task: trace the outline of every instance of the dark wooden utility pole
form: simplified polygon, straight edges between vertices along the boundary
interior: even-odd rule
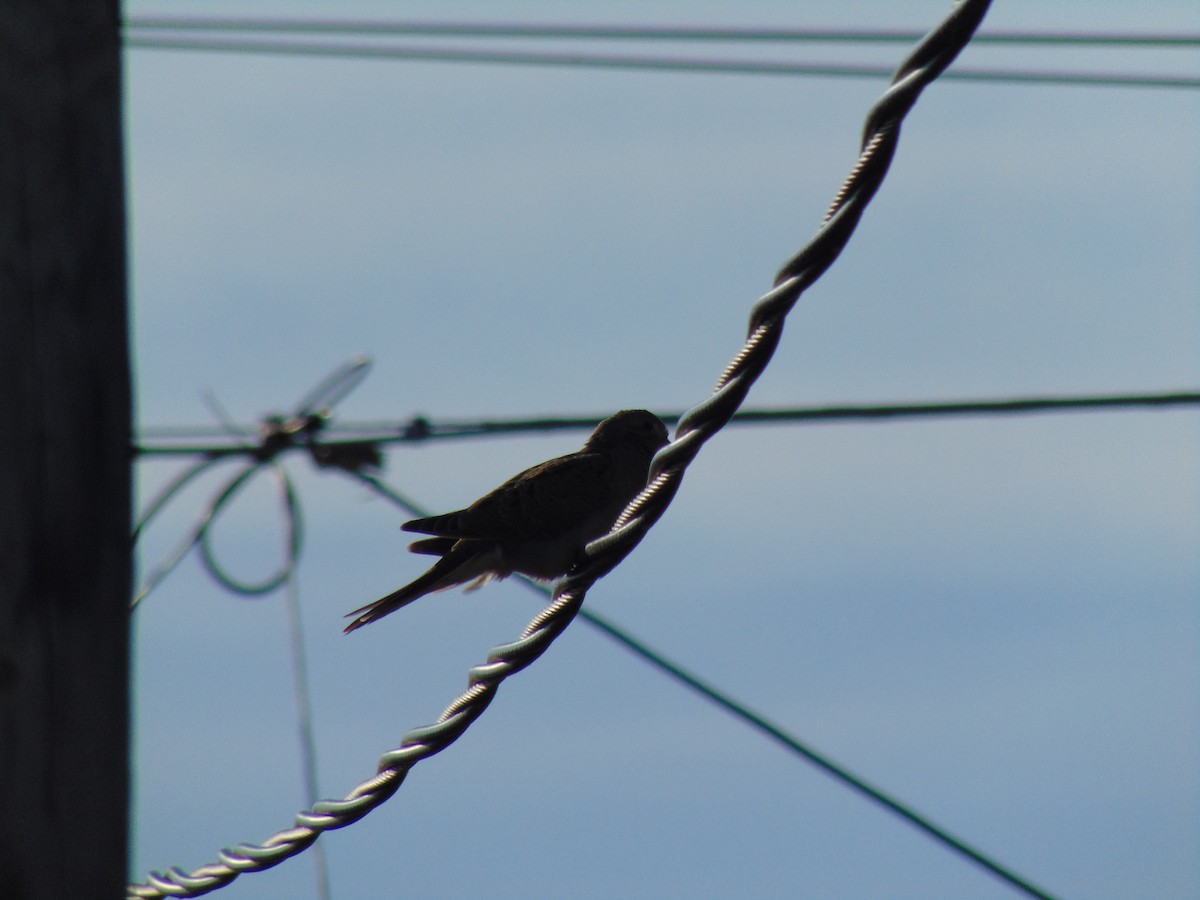
[[[127,331],[119,11],[117,0],[0,0],[0,806],[0,894],[7,900],[87,900],[122,897],[127,872],[130,541],[130,384]]]

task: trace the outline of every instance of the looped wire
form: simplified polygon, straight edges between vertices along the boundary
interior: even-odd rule
[[[302,520],[299,498],[292,479],[277,461],[283,453],[296,449],[305,449],[319,467],[335,466],[352,472],[381,465],[381,452],[376,442],[360,440],[321,443],[318,438],[330,419],[333,406],[362,382],[371,367],[368,357],[358,357],[339,367],[307,393],[290,416],[270,415],[261,420],[256,443],[247,444],[239,453],[250,462],[222,487],[175,549],[151,573],[130,604],[135,607],[175,569],[191,549],[198,546],[203,567],[221,586],[243,596],[260,596],[277,590],[293,575],[302,546]],[[274,573],[255,583],[236,579],[218,559],[212,543],[213,525],[235,496],[263,469],[269,469],[279,482],[287,533],[284,560]],[[164,507],[200,474],[234,454],[206,454],[204,458],[173,479],[154,497],[134,527],[132,538],[135,542]]]
[[[198,534],[198,542],[201,560],[206,570],[218,583],[231,592],[248,596],[262,595],[273,591],[285,583],[294,573],[302,542],[302,524],[299,501],[291,476],[277,463],[271,462],[250,467],[226,487],[212,507],[212,512]],[[279,483],[284,503],[284,515],[288,533],[284,560],[275,573],[259,582],[245,582],[235,579],[217,559],[212,546],[212,523],[214,515],[264,466],[268,468]]]

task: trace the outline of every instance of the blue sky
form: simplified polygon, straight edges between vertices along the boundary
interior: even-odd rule
[[[342,421],[606,414],[620,408],[683,409],[703,399],[744,336],[747,313],[780,264],[810,237],[856,154],[863,118],[886,82],[452,65],[130,50],[127,56],[127,132],[138,417],[141,427],[211,424],[207,390],[241,423],[288,408],[328,371],[360,352],[374,358],[372,374],[336,411]],[[1195,412],[1160,411],[727,428],[702,451],[667,514],[625,563],[591,590],[587,604],[1051,891],[1071,898],[1195,897],[1200,883],[1200,493]],[[751,407],[1195,389],[1200,385],[1199,112],[1194,91],[941,82],[929,88],[906,123],[892,170],[842,258],[800,301]],[[489,710],[454,747],[414,768],[395,798],[357,824],[323,837],[334,896],[976,898],[1014,896],[1005,886],[766,741],[576,621],[538,663],[506,682]],[[190,558],[136,612],[134,853],[130,873],[211,862],[219,847],[267,838],[304,806],[283,595],[246,600],[223,593]],[[397,527],[406,517],[356,484],[294,458],[307,529],[299,573],[322,797],[343,797],[410,728],[432,722],[494,645],[516,638],[540,602],[517,583],[434,596],[347,638],[341,616],[420,574]],[[929,28],[947,4],[899,3],[126,4],[126,15],[196,12],[515,21]],[[583,433],[398,446],[388,453],[385,480],[432,510],[459,508],[523,467],[578,447]],[[1195,3],[997,2],[984,29],[1200,30]],[[278,498],[266,477],[249,488],[216,530],[217,551],[239,577],[267,575],[279,558]],[[1032,51],[968,47],[960,65],[1196,73],[1196,52]],[[223,889],[223,898],[314,897],[312,852]],[[155,565],[220,485],[219,475],[188,490],[143,540],[141,572]],[[763,50],[770,58],[901,60],[903,46]],[[143,500],[180,465],[156,460],[139,468]]]

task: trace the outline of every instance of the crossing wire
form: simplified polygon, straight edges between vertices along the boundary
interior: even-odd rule
[[[231,456],[247,456],[251,460],[221,490],[202,512],[195,525],[164,561],[153,569],[133,598],[131,605],[136,608],[182,561],[193,548],[199,546],[202,563],[211,576],[230,591],[245,595],[260,595],[273,592],[292,577],[301,542],[302,524],[299,500],[290,476],[276,461],[281,453],[296,446],[306,446],[320,465],[378,464],[378,448],[353,443],[348,449],[314,444],[314,438],[326,424],[332,407],[359,384],[369,371],[370,361],[360,356],[331,373],[306,394],[289,416],[270,416],[260,426],[256,443],[236,445],[241,448],[237,454],[203,452],[204,457],[166,484],[147,505],[134,527],[132,539],[135,544],[140,535],[174,497],[201,474]],[[275,574],[257,583],[242,582],[230,575],[219,562],[212,547],[212,527],[226,506],[263,470],[271,470],[280,486],[288,527],[286,558]]]
[[[175,446],[160,449],[198,454],[204,457],[169,482],[148,504],[134,531],[134,541],[158,512],[192,480],[217,462],[243,456],[255,461],[226,484],[200,516],[204,529],[210,529],[238,488],[261,469],[270,469],[286,488],[284,510],[292,540],[282,569],[288,591],[287,602],[306,789],[311,803],[317,800],[315,755],[299,605],[295,595],[300,511],[297,497],[276,459],[286,451],[303,450],[320,466],[341,469],[417,518],[431,514],[364,469],[377,468],[376,445],[390,439],[415,440],[594,427],[600,416],[434,423],[420,417],[404,425],[346,425],[339,428],[328,424],[333,403],[361,380],[371,362],[362,356],[338,368],[307,396],[290,418],[270,415],[258,429],[256,442],[222,446],[218,454],[213,447],[188,448]],[[983,853],[809,746],[777,724],[666,657],[606,618],[584,607],[579,616],[621,646],[737,718],[961,854],[983,860]],[[1024,413],[1052,410],[1157,407],[1200,404],[1200,393],[1188,393],[1058,398],[1028,398],[999,401],[959,401],[946,403],[740,411],[733,421],[754,422],[890,418],[895,416]],[[210,552],[204,554],[204,563],[215,580],[231,591],[253,596],[278,587],[277,577],[253,586],[233,580]],[[182,548],[167,560],[134,599],[135,607],[198,541],[195,531]],[[315,845],[318,883],[322,897],[328,894],[328,878],[320,843]],[[333,431],[359,434],[357,441],[327,442],[322,436]],[[254,430],[227,424],[223,433],[242,435]],[[199,429],[165,430],[159,433],[195,436]],[[521,578],[533,590],[549,595],[545,585]],[[328,385],[340,386],[337,395],[320,391]],[[664,421],[676,422],[680,414],[663,414]],[[142,447],[140,452],[151,455],[155,449]],[[372,431],[384,436],[362,437]]]
[[[390,439],[415,440],[594,427],[601,416],[435,423],[420,417],[402,425],[380,423],[336,426],[329,425],[332,403],[361,380],[371,362],[362,356],[337,369],[320,385],[345,385],[336,398],[326,395],[323,404],[314,406],[312,391],[291,418],[270,415],[258,429],[257,442],[221,446],[140,448],[143,454],[168,451],[199,454],[204,457],[168,483],[149,503],[135,530],[134,540],[165,504],[195,477],[218,462],[242,455],[255,461],[227,484],[202,514],[201,521],[209,529],[238,486],[255,474],[256,467],[271,469],[281,481],[287,476],[275,463],[283,451],[304,450],[319,466],[339,468],[418,518],[431,514],[363,469],[377,467],[376,445]],[[774,722],[667,658],[611,621],[585,608],[579,616],[632,653],[741,720],[961,854],[982,858],[982,853],[809,746]],[[953,415],[1030,413],[1078,409],[1157,408],[1200,403],[1198,391],[1135,395],[1041,398],[912,404],[739,411],[733,421],[760,423]],[[289,616],[306,773],[305,780],[311,800],[315,802],[315,768],[299,612],[294,595],[297,546],[293,540],[282,568],[289,591]],[[211,575],[227,589],[244,594],[259,594],[278,585],[274,579],[249,587],[231,578],[211,554],[205,554],[205,563]],[[286,484],[285,511],[291,535],[299,535],[299,500]],[[134,599],[135,606],[180,559],[176,553],[161,567]],[[207,431],[199,429],[158,429],[160,435],[196,436]],[[332,432],[357,434],[355,441],[327,442],[322,436]],[[227,426],[223,433],[248,434],[254,429]],[[318,879],[327,892],[322,860],[318,859]],[[524,579],[528,586],[546,595],[548,589],[543,585]],[[660,417],[673,423],[682,416],[669,413]],[[183,553],[197,542],[194,532]]]
[[[827,421],[873,421],[931,417],[1028,414],[1065,411],[1165,408],[1200,405],[1200,391],[1174,391],[1117,395],[1049,396],[886,404],[871,404],[784,408],[760,408],[739,410],[731,421],[738,424],[768,424]],[[391,443],[419,443],[439,440],[594,428],[606,415],[588,415],[462,420],[438,420],[419,415],[403,422],[343,422],[325,425],[309,444],[332,457],[360,448]],[[133,450],[139,456],[207,455],[212,459],[261,453],[258,444],[240,440],[197,441],[227,433],[209,427],[144,428]],[[681,420],[683,412],[658,412],[657,416],[669,425]]]
[[[376,775],[354,788],[344,800],[319,802],[296,816],[294,827],[277,833],[260,845],[242,844],[219,851],[219,861],[188,873],[173,867],[164,874],[150,873],[146,883],[128,886],[129,898],[197,896],[224,886],[244,872],[262,871],[309,848],[324,831],[344,827],[363,817],[394,795],[415,763],[437,753],[457,740],[490,704],[503,680],[533,663],[578,614],[588,589],[631,551],[667,508],[688,466],[705,442],[728,422],[777,348],[785,318],[803,293],[836,260],[885,175],[897,143],[900,123],[928,84],[938,77],[960,52],[986,13],[991,0],[964,0],[914,50],[901,66],[888,90],[868,115],[860,157],[813,240],[785,265],[777,277],[775,287],[752,308],[747,343],[722,374],[713,395],[685,414],[671,443],[658,453],[651,465],[647,487],[621,515],[610,534],[588,545],[586,562],[556,586],[551,603],[534,618],[517,641],[493,649],[486,662],[469,670],[469,688],[451,703],[434,724],[409,731],[397,748],[382,755]],[[1034,897],[1049,897],[1044,890],[985,859],[973,860],[1016,889]]]
[[[671,676],[721,709],[770,738],[791,752],[818,767],[832,777],[896,815],[954,852],[971,860],[1015,885],[1021,885],[1032,896],[1047,896],[1024,878],[904,803],[815,749],[766,716],[753,710],[724,691],[648,646],[605,617],[585,608],[578,613],[581,618],[635,655]],[[372,475],[362,472],[349,472],[379,494],[407,510],[409,514],[419,518],[427,516],[432,512],[417,505]],[[518,576],[529,588],[546,595],[553,594],[549,588],[523,576]]]

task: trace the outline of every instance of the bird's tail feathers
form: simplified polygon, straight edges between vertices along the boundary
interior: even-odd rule
[[[487,579],[498,561],[499,550],[489,553],[482,553],[476,548],[463,548],[456,552],[449,552],[439,560],[426,572],[413,581],[388,595],[349,613],[346,617],[357,617],[343,630],[347,633],[379,619],[405,606],[427,594],[448,589],[467,582],[482,583],[481,579]]]
[[[457,540],[456,538],[444,537],[432,537],[412,542],[408,548],[410,552],[421,554],[443,556],[450,552]]]
[[[401,525],[401,530],[452,538],[471,537],[471,535],[462,533],[459,522],[461,511],[412,520]]]

